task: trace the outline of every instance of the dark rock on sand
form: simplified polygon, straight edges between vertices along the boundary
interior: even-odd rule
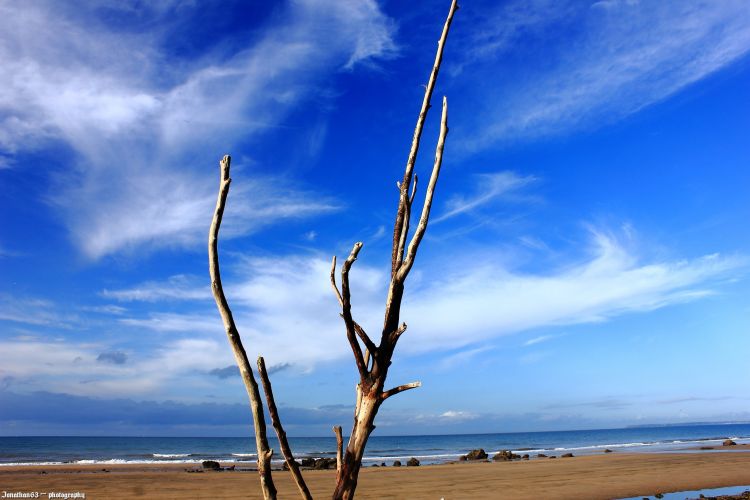
[[[413,457],[407,461],[407,466],[418,466],[420,465],[420,461],[417,459]]]
[[[321,458],[314,461],[313,469],[320,470],[334,468],[336,467],[336,459],[330,458]]]
[[[521,457],[523,461],[524,460],[528,460],[530,459],[530,455],[529,454],[525,454]]]
[[[561,458],[570,458],[574,457],[573,453],[568,453],[561,455]]]
[[[488,458],[488,456],[486,452],[482,449],[474,449],[466,455],[465,454],[465,459],[468,460],[483,460]]]
[[[537,458],[547,458],[547,455],[542,453],[538,454],[537,453]]]
[[[401,467],[402,464],[401,463],[399,460],[395,460],[393,463],[393,467]]]
[[[603,453],[611,453],[614,451],[610,449],[605,449],[604,448]]]
[[[302,458],[301,463],[302,467],[313,467],[315,463],[315,459],[310,457],[305,457],[307,458]]]
[[[728,439],[723,442],[723,446],[735,446],[737,443],[730,439]]]
[[[221,468],[220,464],[218,462],[210,460],[207,460],[202,462],[202,466],[204,469],[213,470],[220,470]]]
[[[520,459],[522,456],[515,454],[508,450],[502,450],[492,457],[494,461],[510,461],[516,459]]]

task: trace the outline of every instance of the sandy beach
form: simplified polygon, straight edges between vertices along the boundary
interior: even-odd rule
[[[544,498],[567,499],[603,499],[654,495],[659,492],[691,490],[724,486],[750,485],[750,451],[747,446],[738,446],[736,450],[725,452],[617,454],[496,463],[461,463],[414,467],[372,467],[362,470],[357,498],[370,499],[444,499],[491,498],[535,499]],[[185,470],[200,468],[200,464],[151,465],[83,466],[73,464],[54,466],[12,466],[0,468],[0,492],[82,492],[89,498],[157,498],[172,499],[195,498],[233,499],[261,498],[256,472],[252,471],[232,471],[189,473]],[[311,471],[304,474],[310,488],[316,498],[327,498],[330,494],[335,473],[331,470]],[[280,498],[296,498],[298,494],[288,473],[279,471],[274,474]]]

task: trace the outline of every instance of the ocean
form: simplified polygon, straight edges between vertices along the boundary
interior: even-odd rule
[[[371,436],[364,457],[364,465],[386,463],[390,465],[395,459],[404,462],[413,456],[424,465],[452,461],[473,449],[482,448],[491,456],[501,450],[511,450],[518,453],[557,455],[567,453],[578,455],[602,453],[605,448],[618,452],[648,452],[689,451],[701,446],[721,445],[723,440],[730,438],[739,443],[750,443],[750,424],[696,425],[543,432],[410,436]],[[0,465],[47,464],[192,463],[207,460],[230,462],[252,466],[255,460],[255,445],[252,437],[21,437],[0,437]],[[296,458],[311,457],[333,457],[335,452],[335,437],[290,437],[289,441]],[[282,460],[277,441],[269,435],[269,443],[276,452],[274,456],[279,466]]]

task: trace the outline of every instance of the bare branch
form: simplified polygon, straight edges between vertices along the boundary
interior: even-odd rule
[[[342,267],[342,317],[345,323],[347,336],[355,358],[355,362],[362,380],[366,379],[367,373],[367,367],[364,361],[363,354],[355,336],[357,334],[355,324],[351,312],[351,296],[349,284],[349,272],[359,253],[363,244],[360,242],[355,243],[349,256],[344,263]]]
[[[342,463],[343,455],[343,445],[342,426],[333,426],[333,432],[335,433],[337,442],[336,453],[337,467],[337,471],[340,471]]]
[[[353,320],[353,324],[356,332],[363,342],[367,350],[374,355],[377,351],[377,347],[364,330],[357,322]]]
[[[336,256],[334,255],[332,259],[332,263],[331,267],[330,276],[331,285],[339,302],[340,305],[343,306],[343,300],[341,294],[338,289],[335,278],[336,262]]]
[[[409,205],[411,206],[415,197],[416,192],[417,188],[418,177],[417,174],[414,174],[414,182],[413,182],[411,194],[409,198]]]
[[[402,282],[408,274],[413,264],[419,245],[426,230],[431,209],[435,188],[440,172],[445,141],[448,131],[448,111],[447,98],[443,96],[443,102],[441,122],[439,138],[436,148],[435,159],[432,172],[427,189],[424,203],[419,223],[409,244],[404,261],[397,273],[397,279]]]
[[[410,225],[411,211],[412,204],[416,193],[418,177],[414,173],[414,181],[412,185],[412,189],[411,194],[407,201],[405,208],[405,212],[401,235],[398,244],[398,249],[397,253],[398,265],[400,266],[402,261],[405,247]]]
[[[277,435],[282,453],[296,483],[302,497],[306,500],[312,500],[312,496],[303,478],[299,468],[299,464],[295,461],[284,430],[279,417],[273,394],[271,383],[268,375],[263,357],[258,357],[257,362],[258,370],[266,397],[267,404],[272,423]]]
[[[405,384],[391,389],[382,393],[381,396],[381,400],[384,400],[401,392],[415,388],[421,387],[421,382],[417,381],[411,383]]]
[[[227,336],[241,374],[250,402],[255,430],[256,444],[258,455],[258,469],[263,495],[266,500],[275,500],[277,492],[272,479],[271,468],[271,457],[273,452],[269,447],[266,435],[266,425],[258,386],[255,380],[249,361],[223,290],[220,273],[218,253],[218,235],[225,207],[231,181],[230,174],[231,156],[225,155],[220,163],[220,187],[216,206],[209,233],[208,254],[212,293],[222,318]]]
[[[426,87],[422,105],[417,121],[403,179],[400,188],[400,198],[394,228],[392,254],[392,276],[396,273],[403,256],[398,253],[398,243],[400,239],[404,223],[408,198],[409,183],[414,169],[424,124],[430,105],[431,98],[442,60],[443,51],[453,17],[458,7],[457,0],[453,0],[439,41],[433,67]]]

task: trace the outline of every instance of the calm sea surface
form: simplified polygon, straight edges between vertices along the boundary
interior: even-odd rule
[[[633,451],[644,452],[687,451],[692,448],[719,444],[728,437],[739,443],[750,443],[750,424],[725,424],[572,431],[425,436],[373,436],[369,441],[364,460],[367,464],[405,460],[414,456],[424,464],[444,462],[454,460],[472,449],[483,448],[490,454],[506,449],[517,452],[555,454],[571,452],[577,455],[600,453],[606,448],[619,452]],[[0,437],[0,465],[22,464],[91,463],[175,463],[211,460],[252,464],[255,459],[253,438],[157,437]],[[334,457],[335,441],[333,437],[299,437],[288,439],[296,457]],[[279,451],[278,443],[269,436],[270,446]]]

